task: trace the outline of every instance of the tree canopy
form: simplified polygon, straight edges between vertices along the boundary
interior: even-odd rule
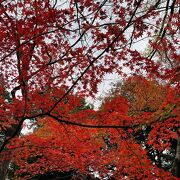
[[[180,178],[180,157],[179,102],[179,38],[179,2],[175,0],[102,0],[67,0],[62,1],[52,0],[0,0],[0,7],[0,108],[0,175],[3,180],[8,176],[17,179],[28,179],[39,178],[43,176],[66,176],[71,179],[86,178],[95,178],[95,174],[100,179],[161,179],[165,177],[172,179]],[[103,82],[103,76],[113,73],[117,74],[121,80],[104,100],[99,110],[95,111],[91,105],[86,104],[86,97],[96,97],[99,84]],[[20,134],[26,120],[30,120],[34,129],[33,133],[26,135]]]

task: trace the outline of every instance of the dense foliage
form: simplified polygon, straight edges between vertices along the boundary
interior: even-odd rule
[[[179,54],[178,50],[179,16],[179,5],[178,0],[103,0],[66,0],[62,1],[52,0],[0,0],[0,7],[0,134],[0,179],[4,180],[8,176],[14,179],[29,179],[34,178],[38,179],[49,176],[77,179],[92,179],[95,175],[99,178],[132,179],[174,179],[180,177],[180,165],[179,94]],[[114,88],[104,100],[98,111],[93,110],[92,106],[85,103],[86,96],[95,97],[98,90],[98,86],[103,80],[104,76],[113,73],[121,77],[122,81],[116,84]],[[33,133],[26,135],[20,134],[26,120],[30,120],[34,129]]]

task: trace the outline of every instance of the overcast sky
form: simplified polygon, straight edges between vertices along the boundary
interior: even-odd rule
[[[94,107],[96,111],[101,104],[101,100],[108,92],[112,87],[112,83],[113,84],[117,82],[122,80],[122,77],[117,74],[113,73],[114,74],[109,74],[105,75],[101,84],[99,84],[98,88],[98,92],[95,99],[93,99],[90,97],[87,98],[87,102],[90,103],[91,103],[95,106]],[[149,38],[147,38],[132,45],[132,50],[137,50],[139,52],[143,53],[147,47],[148,42]],[[124,68],[123,71],[128,73],[128,72],[127,68]]]

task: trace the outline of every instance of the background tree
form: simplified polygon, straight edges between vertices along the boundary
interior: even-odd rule
[[[167,178],[174,179],[171,175],[160,169],[163,169],[172,172],[175,161],[177,142],[179,130],[179,121],[177,109],[175,106],[177,102],[169,97],[168,91],[174,89],[159,84],[154,80],[147,80],[142,77],[130,77],[122,84],[122,93],[126,89],[125,85],[131,86],[130,82],[132,83],[131,94],[134,97],[146,91],[150,100],[156,97],[155,101],[159,101],[159,93],[166,92],[164,96],[155,108],[153,101],[146,101],[148,96],[141,96],[145,99],[137,98],[140,102],[128,101],[121,93],[119,85],[112,95],[106,98],[101,108],[98,112],[83,107],[83,103],[73,110],[69,109],[67,113],[73,113],[72,117],[82,116],[79,122],[88,124],[94,122],[94,126],[90,126],[85,132],[83,127],[75,127],[70,124],[68,126],[57,123],[52,119],[42,118],[37,121],[39,127],[33,134],[14,140],[9,148],[15,149],[13,158],[17,168],[15,172],[16,176],[23,178],[29,178],[34,176],[41,177],[40,173],[52,175],[59,177],[69,176],[75,179],[80,176],[93,178],[93,172],[98,172],[100,178],[111,177],[124,178],[125,176],[133,178],[162,178],[166,174]],[[144,105],[148,104],[148,108],[144,111]],[[137,110],[134,106],[143,107]],[[113,122],[113,126],[110,128],[109,124]],[[77,97],[72,97],[76,99],[75,102],[78,102]],[[179,173],[173,172],[177,177]],[[162,91],[156,91],[159,87]],[[175,97],[176,93],[175,91],[172,96]],[[60,113],[64,109],[61,106]],[[144,88],[145,86],[149,87],[148,89]],[[94,129],[96,127],[102,129]],[[167,98],[170,98],[167,102]],[[174,166],[177,168],[180,166]],[[130,93],[126,90],[125,92]]]
[[[145,77],[141,76],[132,76],[121,82],[117,82],[119,83],[115,84],[109,95],[110,96],[122,96],[127,99],[130,104],[129,114],[132,115],[142,114],[144,112],[153,112],[157,111],[165,99],[167,93],[167,89],[164,84],[160,85],[155,79],[148,79],[148,81]]]
[[[128,115],[133,117],[136,122],[140,121],[141,123],[146,120],[146,124],[139,126],[137,130],[132,133],[134,138],[143,148],[147,150],[147,154],[150,158],[159,168],[163,168],[166,170],[173,171],[173,164],[178,160],[175,160],[175,156],[177,157],[179,152],[178,150],[179,146],[178,142],[179,134],[179,122],[178,118],[179,114],[178,111],[179,107],[178,96],[178,90],[172,87],[170,88],[165,85],[158,83],[158,81],[151,79],[148,80],[141,76],[133,76],[128,78],[123,82],[115,84],[109,95],[105,99],[102,105],[101,109],[104,110],[106,105],[110,103],[115,104],[107,108],[111,111],[114,105],[116,106],[115,110],[118,110],[117,106],[122,107],[122,104],[118,103],[115,103],[120,96],[125,98],[129,101],[129,106]],[[177,165],[177,169],[179,169],[179,165]]]

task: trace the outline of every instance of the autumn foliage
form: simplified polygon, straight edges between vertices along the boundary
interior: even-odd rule
[[[0,0],[0,7],[0,143],[0,179],[4,180],[7,177],[14,179],[26,179],[39,178],[53,174],[58,178],[65,176],[70,179],[96,178],[103,179],[163,179],[175,179],[180,177],[180,171],[179,86],[179,54],[178,50],[179,14],[179,4],[177,0],[138,0],[114,0],[110,1],[74,0],[63,1],[45,0],[26,0],[22,1],[12,0]],[[92,106],[86,103],[86,97],[95,98],[98,91],[98,86],[103,82],[104,76],[115,74],[121,79],[103,100],[102,104],[96,112]],[[27,120],[31,121],[31,127],[32,133],[24,135],[21,130],[25,128]]]

